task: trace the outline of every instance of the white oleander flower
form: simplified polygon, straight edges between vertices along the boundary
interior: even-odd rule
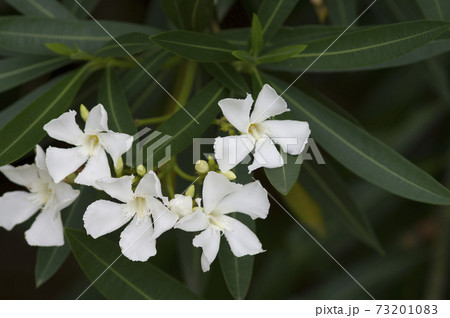
[[[55,183],[49,174],[46,165],[45,153],[40,146],[36,146],[36,154],[35,163],[21,166],[15,167],[9,165],[0,167],[0,171],[10,180],[19,185],[26,187],[28,191],[18,191],[8,192],[0,197],[0,226],[10,231],[16,225],[24,222],[34,215],[38,210],[42,210],[32,225],[30,229],[25,232],[25,238],[29,245],[36,246],[60,246],[64,244],[63,226],[60,212],[74,202],[79,195],[79,191],[74,189],[68,184],[63,182]]]
[[[122,232],[119,244],[124,255],[131,260],[136,261],[145,261],[156,254],[156,237],[153,232],[163,233],[168,228],[173,227],[173,214],[167,213],[168,209],[160,200],[167,203],[167,198],[163,197],[161,190],[161,185],[159,179],[153,171],[149,171],[140,181],[134,192],[132,189],[133,176],[124,176],[120,178],[105,178],[97,181],[97,185],[104,191],[113,198],[121,202],[120,203],[104,200],[97,201],[88,206],[83,218],[85,228],[88,234],[95,238],[99,237],[116,230],[128,223],[129,223]]]
[[[183,217],[176,223],[174,227],[190,232],[203,231],[193,239],[193,245],[202,248],[201,265],[204,272],[209,271],[210,265],[216,257],[219,250],[221,234],[224,234],[229,244],[234,255],[238,257],[249,255],[254,255],[263,252],[262,246],[258,238],[249,228],[239,221],[227,215],[233,212],[239,212],[249,215],[252,219],[261,218],[266,218],[270,207],[267,192],[258,182],[254,182],[244,185],[242,185],[230,182],[224,175],[213,172],[209,172],[205,178],[202,192],[204,208],[197,208],[195,212],[187,215]],[[200,207],[200,200],[196,202]]]
[[[102,178],[111,177],[111,174],[106,152],[111,156],[115,166],[122,155],[131,148],[133,141],[133,137],[126,134],[113,132],[108,129],[108,116],[103,106],[99,104],[90,111],[85,126],[84,132],[80,129],[75,120],[76,112],[70,111],[63,114],[50,122],[43,127],[51,137],[77,147],[65,149],[49,147],[47,151],[47,164],[49,172],[55,182],[59,182],[82,166],[85,163],[87,163],[82,172],[76,177],[75,182],[79,184],[97,187],[95,181]]]
[[[250,172],[261,167],[274,168],[282,166],[285,162],[274,144],[279,144],[283,152],[292,155],[299,155],[303,150],[311,133],[307,122],[291,120],[269,120],[270,117],[289,111],[285,100],[279,96],[273,88],[265,84],[258,96],[254,107],[250,115],[253,102],[253,97],[248,93],[246,99],[223,99],[218,103],[224,115],[231,124],[242,133],[238,136],[217,137],[214,144],[215,155],[221,171],[226,172],[234,167],[243,160],[249,153],[253,152],[255,161],[248,167]]]

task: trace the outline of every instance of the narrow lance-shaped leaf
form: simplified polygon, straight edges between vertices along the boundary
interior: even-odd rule
[[[227,88],[242,97],[245,97],[248,92],[250,91],[246,82],[242,75],[235,70],[231,65],[223,63],[203,63],[202,66],[205,70],[219,82]]]
[[[121,85],[114,69],[109,65],[105,70],[99,88],[99,102],[103,104],[108,113],[109,123],[109,128],[114,131],[131,135],[136,134],[137,130]]]
[[[300,91],[295,87],[291,87],[283,95],[291,109],[292,116],[299,120],[307,120],[310,126],[313,138],[317,141],[338,161],[354,173],[372,183],[395,194],[413,200],[433,204],[450,205],[450,191],[439,183],[428,174],[414,165],[395,151],[359,127],[323,106],[316,100]],[[269,76],[265,76],[271,86],[281,93],[289,84]]]
[[[70,249],[69,245],[66,241],[63,246],[51,247],[39,247],[37,257],[35,272],[35,283],[37,288],[39,287],[51,278],[60,268],[69,255],[70,253]],[[95,189],[87,187],[80,187],[80,195],[76,201],[70,206],[61,212],[63,220],[64,227],[66,227],[81,229],[83,226],[82,218],[87,206],[95,200],[97,193]]]
[[[298,0],[264,0],[258,12],[258,16],[261,22],[264,41],[267,42],[272,38],[287,18],[298,2]]]
[[[161,0],[161,3],[166,14],[169,18],[178,28],[186,30],[201,32],[210,24],[212,16],[214,4],[214,0],[198,0],[194,1],[178,0]]]
[[[76,0],[78,1],[70,0],[62,0],[62,4],[71,12],[76,16],[79,18],[82,18],[87,17],[87,13],[83,10],[83,8],[89,12],[92,12],[95,8],[100,0]]]
[[[317,69],[350,69],[378,63],[396,58],[422,46],[443,34],[450,26],[450,22],[430,21],[417,21],[372,27],[345,34],[341,37],[324,53],[324,52],[336,38],[335,36],[324,39],[318,40],[307,43],[308,47],[300,54],[290,59],[268,67],[268,68],[281,70],[296,71],[304,69],[308,67],[317,59],[317,61],[310,68]]]
[[[220,109],[217,105],[218,101],[225,97],[225,88],[215,81],[213,81],[198,92],[198,94],[191,99],[184,108],[184,110],[179,110],[169,119],[157,129],[162,138],[158,140],[149,142],[149,145],[145,147],[147,154],[144,160],[147,160],[147,165],[154,166],[167,157],[167,150],[172,157],[193,144],[193,138],[200,137],[203,132],[209,127],[212,121],[218,114]]]
[[[56,19],[77,20],[75,16],[61,4],[55,0],[6,0],[10,5],[23,14],[29,16],[45,17],[49,18]]]
[[[318,165],[305,161],[303,164],[303,169],[301,177],[299,181],[315,199],[324,210],[334,214],[341,222],[353,235],[378,251],[382,251],[380,244],[371,227],[366,217],[358,207],[351,196],[345,183],[329,164]]]
[[[45,135],[43,127],[46,123],[60,115],[70,106],[72,101],[82,84],[88,71],[87,67],[84,67],[74,72],[33,102],[11,121],[0,130],[0,166],[8,164],[18,159],[32,149]]]
[[[262,27],[259,19],[257,15],[253,13],[252,28],[251,26],[250,45],[250,53],[254,55],[254,56],[258,56],[260,52],[263,47],[264,42],[263,38]]]
[[[104,238],[94,239],[88,236],[82,231],[74,229],[66,229],[65,233],[70,245],[72,251],[85,274],[91,281],[95,281],[94,286],[108,299],[119,299],[123,300],[130,299],[144,299],[148,300],[153,299],[165,300],[174,299],[198,299],[198,296],[189,291],[187,287],[175,279],[153,265],[149,262],[133,262],[123,257],[117,258],[122,254],[118,245]]]
[[[254,260],[255,256],[249,255],[242,257],[235,257],[225,239],[221,239],[221,246],[219,252],[219,260],[223,276],[229,291],[234,299],[245,299],[252,279]],[[247,165],[241,164],[234,168],[237,176],[236,182],[243,184],[246,184],[254,181],[251,174],[249,174]],[[246,215],[239,213],[233,213],[232,217],[237,219],[243,223],[251,230],[254,232],[256,231],[256,222]]]
[[[266,53],[260,57],[257,58],[257,64],[264,63],[274,63],[283,61],[298,55],[300,53],[306,49],[307,45],[306,45],[298,44],[300,45],[295,45],[283,47],[276,49]]]
[[[19,56],[17,57],[7,58],[0,60],[0,93],[24,83],[37,77],[50,72],[71,62],[66,57],[49,58],[26,56]]]
[[[185,58],[203,62],[228,62],[234,60],[232,53],[234,51],[234,47],[226,41],[214,36],[188,31],[171,31],[159,34],[150,38],[151,40],[163,48],[173,53]]]
[[[44,45],[47,43],[62,43],[74,48],[77,46],[82,50],[92,53],[106,42],[111,41],[111,37],[93,21],[75,21],[51,19],[47,18],[33,17],[10,16],[8,17],[0,17],[0,47],[15,52],[36,55],[55,55]],[[112,35],[116,37],[133,32],[145,33],[150,35],[158,33],[158,30],[148,26],[122,22],[108,21],[98,21]]]
[[[328,8],[328,15],[330,20],[333,25],[348,26],[355,21],[356,17],[357,1],[355,0],[326,0],[325,3]]]
[[[298,162],[296,161],[300,158],[297,156],[293,156],[286,153],[286,160],[285,164],[281,167],[272,169],[264,168],[264,171],[271,184],[274,186],[277,191],[285,195],[287,195],[290,190],[297,181],[300,173],[301,166],[300,161]]]
[[[150,49],[155,44],[149,39],[148,34],[142,33],[130,33],[118,37],[108,42],[95,52],[95,56],[103,56],[118,57],[127,56],[128,53],[133,55],[139,53],[143,52]]]

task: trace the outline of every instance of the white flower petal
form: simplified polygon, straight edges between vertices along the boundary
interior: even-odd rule
[[[299,155],[303,150],[305,146],[308,141],[308,138],[311,132],[308,123],[306,122],[290,120],[266,120],[263,125],[266,133],[272,140],[274,142],[280,145],[284,152],[293,155]]]
[[[44,150],[38,145],[36,145],[36,150],[35,163],[38,168],[44,171],[48,171],[46,164],[46,156]]]
[[[247,255],[254,255],[263,252],[262,246],[259,240],[255,234],[246,226],[240,222],[235,219],[230,217],[226,217],[232,229],[231,231],[225,231],[224,234],[230,246],[231,250],[236,257],[241,257]]]
[[[230,182],[224,175],[214,172],[210,171],[207,175],[204,180],[203,191],[203,202],[206,213],[209,213],[214,210],[219,201],[221,201],[225,196],[234,191],[239,190],[242,186],[235,183]]]
[[[155,239],[165,232],[173,228],[173,227],[178,220],[178,216],[170,211],[169,209],[156,199],[150,200],[151,208],[151,214],[152,214],[154,230],[153,237]]]
[[[259,94],[250,118],[251,123],[260,123],[273,116],[289,111],[285,100],[277,94],[275,90],[267,84],[265,84]]]
[[[0,197],[0,227],[2,227],[9,231],[16,225],[24,222],[27,220],[41,208],[41,204],[35,203],[31,200],[32,194],[24,191],[14,191],[5,193],[4,195]]]
[[[25,232],[25,238],[28,244],[32,246],[60,246],[64,245],[64,237],[63,226],[61,218],[60,211],[55,212],[55,211],[48,209],[44,209],[37,217],[30,229]]]
[[[230,98],[219,100],[218,104],[227,120],[242,133],[247,133],[250,125],[249,119],[250,115],[250,110],[253,103],[253,97],[249,93],[245,99],[234,99]]]
[[[233,168],[238,164],[243,161],[248,154],[255,148],[254,139],[249,137],[250,136],[246,134],[237,136],[219,137],[215,139],[214,145],[214,149],[215,157],[221,171],[226,172]]]
[[[284,165],[284,161],[282,157],[276,147],[269,138],[260,138],[256,144],[254,155],[254,160],[252,164],[248,166],[249,172],[253,171],[261,167],[271,168],[275,168],[280,167]]]
[[[54,191],[55,209],[60,211],[71,205],[78,197],[81,191],[73,189],[69,184],[65,183],[59,183],[54,185]]]
[[[75,117],[77,113],[71,109],[70,111],[63,114],[57,118],[52,120],[43,127],[50,137],[73,145],[78,145],[79,142],[83,135],[82,131],[79,127],[76,122]]]
[[[83,217],[84,222],[84,226],[88,234],[95,238],[99,237],[114,231],[130,221],[132,217],[126,215],[123,208],[127,205],[104,200],[98,200],[89,205]]]
[[[224,214],[234,212],[240,212],[249,215],[252,219],[261,218],[263,219],[267,217],[269,211],[270,205],[267,192],[258,181],[244,185],[240,190],[231,193],[218,203],[215,210]]]
[[[203,212],[201,208],[197,208],[195,212],[189,215],[183,217],[175,224],[174,228],[180,229],[184,231],[191,232],[195,232],[203,230],[207,228],[208,226],[208,220],[207,215]]]
[[[115,166],[119,158],[131,148],[133,141],[133,137],[129,135],[122,133],[110,132],[105,133],[100,133],[97,135],[99,139],[100,144],[111,156]]]
[[[84,164],[89,157],[86,155],[82,155],[78,147],[66,149],[52,147],[48,147],[46,154],[46,163],[49,173],[53,179],[56,184],[60,182],[69,175],[74,172],[80,167]]]
[[[94,188],[99,189],[95,181],[105,178],[110,178],[111,174],[106,153],[103,149],[99,149],[101,150],[95,155],[90,157],[83,171],[79,174],[75,180],[75,184],[76,183],[89,186],[93,186]]]
[[[149,195],[155,197],[161,198],[163,197],[161,188],[161,184],[160,181],[158,177],[154,172],[150,170],[145,175],[140,181],[135,191],[136,194],[144,194]]]
[[[180,217],[180,218],[193,213],[193,202],[191,197],[179,194],[175,194],[175,195],[174,199],[170,200],[168,203],[168,207],[171,211],[171,212]]]
[[[89,113],[86,123],[85,128],[85,132],[88,133],[103,131],[108,131],[108,115],[106,111],[103,106],[104,105],[99,104],[93,108],[92,109]]]
[[[133,195],[132,186],[132,182],[135,176],[125,176],[118,178],[106,178],[95,181],[97,185],[110,196],[122,202],[126,203],[130,200]]]
[[[123,255],[129,259],[133,261],[146,261],[152,256],[156,255],[156,241],[152,238],[153,234],[153,230],[152,223],[150,217],[145,217],[141,222],[137,223],[137,218],[136,216],[125,229],[121,234],[120,245]]]
[[[196,236],[194,237],[193,244],[196,247],[201,247],[203,251],[202,256],[201,263],[203,272],[207,272],[210,268],[210,264],[213,262],[216,257],[219,250],[220,244],[220,232],[208,227],[208,228]]]
[[[10,181],[19,185],[27,187],[31,185],[32,182],[38,179],[38,172],[37,168],[35,164],[28,164],[17,167],[14,167],[10,165],[5,165],[7,166],[0,167],[0,170]]]

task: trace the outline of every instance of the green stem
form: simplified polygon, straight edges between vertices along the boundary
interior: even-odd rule
[[[255,94],[261,90],[264,84],[261,77],[259,72],[257,68],[255,66],[252,71],[252,77],[253,89],[255,90]]]
[[[177,102],[173,101],[170,105],[169,109],[174,109],[172,110],[178,111],[180,107],[178,106],[181,105],[184,107],[188,100],[194,83],[195,74],[196,74],[197,63],[190,60],[186,60],[182,65],[178,72],[179,76],[176,82],[173,94],[174,98]]]
[[[181,170],[181,169],[177,164],[175,161],[173,168],[175,173],[179,175],[180,177],[184,179],[192,182],[197,180],[197,177],[190,175]]]
[[[170,198],[174,198],[175,194],[173,184],[172,178],[172,174],[167,174],[165,178],[167,188],[169,195]]]
[[[169,114],[163,116],[155,117],[140,119],[136,119],[136,125],[139,127],[163,122],[170,118],[173,114]]]

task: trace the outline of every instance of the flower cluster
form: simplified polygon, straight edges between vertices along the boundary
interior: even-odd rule
[[[264,251],[258,238],[250,229],[230,214],[236,212],[245,214],[254,219],[267,217],[270,205],[267,192],[258,181],[243,185],[230,181],[237,178],[231,170],[251,152],[254,156],[254,161],[249,167],[249,172],[261,167],[275,168],[283,165],[283,160],[274,143],[279,144],[284,153],[299,155],[305,146],[309,133],[308,123],[289,120],[268,120],[271,117],[288,111],[286,103],[270,86],[265,85],[257,98],[253,111],[250,115],[253,100],[249,94],[245,100],[225,99],[220,101],[219,105],[229,123],[241,132],[241,136],[218,137],[214,145],[217,164],[211,157],[209,163],[202,161],[196,163],[196,169],[200,175],[197,179],[202,185],[201,195],[195,195],[195,187],[191,186],[186,193],[173,195],[169,198],[163,194],[161,183],[157,174],[142,167],[130,168],[130,173],[112,175],[107,154],[111,157],[115,167],[123,165],[121,156],[131,148],[134,137],[108,130],[108,114],[102,105],[97,105],[85,117],[85,127],[82,131],[76,123],[76,111],[69,111],[43,126],[50,137],[74,146],[70,148],[49,147],[45,153],[40,146],[36,146],[36,156],[34,164],[17,167],[8,166],[0,167],[0,171],[11,181],[27,188],[29,192],[23,191],[9,192],[0,197],[0,226],[8,230],[32,217],[38,210],[42,211],[25,235],[28,244],[39,246],[60,246],[64,244],[63,226],[60,212],[76,200],[80,192],[72,188],[71,183],[93,187],[108,194],[112,199],[95,201],[88,206],[83,216],[85,231],[95,239],[123,227],[119,242],[123,255],[133,261],[146,261],[156,254],[156,239],[171,228],[191,232],[199,232],[193,239],[193,246],[202,248],[201,265],[203,271],[208,271],[219,250],[222,233],[235,256],[254,255]]]

